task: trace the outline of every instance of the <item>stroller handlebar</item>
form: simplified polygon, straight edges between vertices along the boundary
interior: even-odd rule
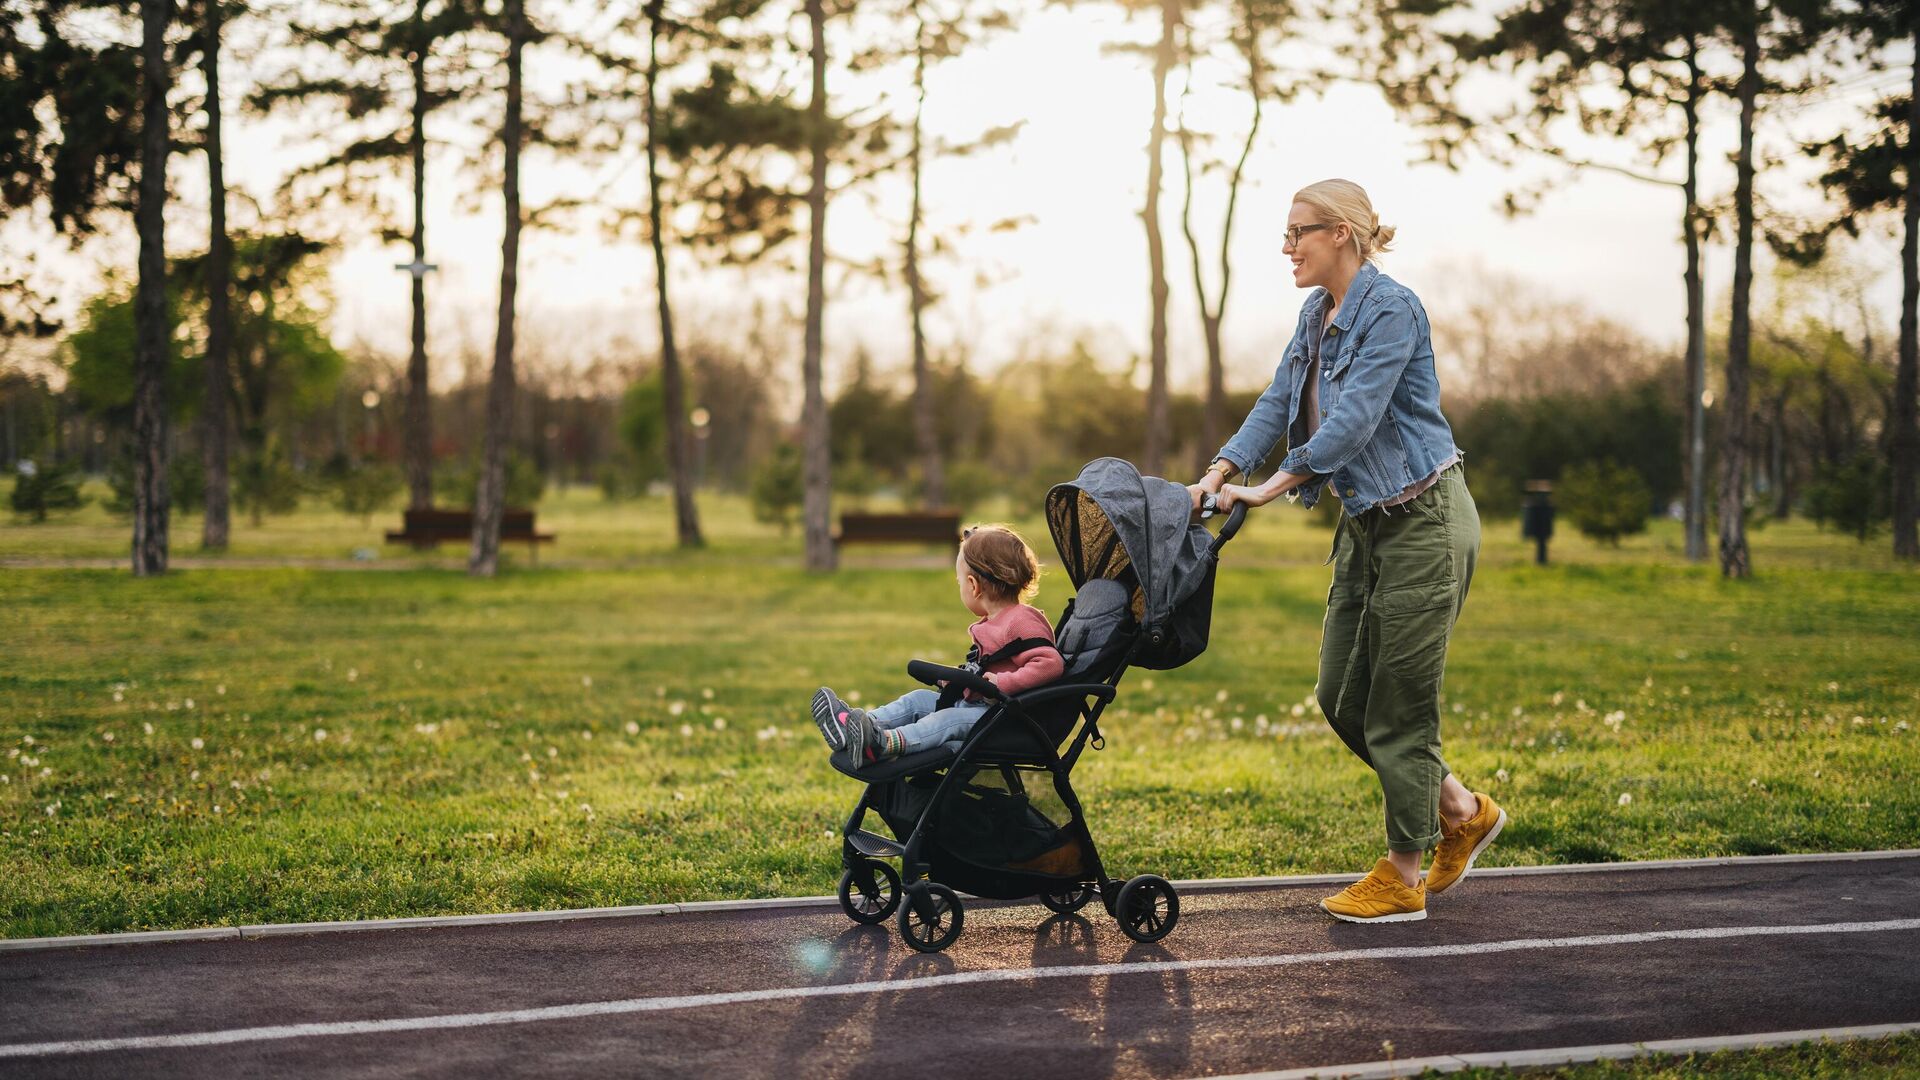
[[[995,701],[1004,700],[1004,695],[992,682],[975,673],[962,668],[938,665],[928,661],[915,659],[908,662],[906,671],[910,677],[931,687],[945,681],[971,691],[988,700]]]
[[[1248,507],[1245,502],[1235,504],[1229,513],[1227,521],[1213,541],[1210,548],[1211,553],[1216,554],[1238,532],[1244,521]],[[1217,512],[1216,496],[1209,494],[1202,498],[1200,515],[1203,520]]]

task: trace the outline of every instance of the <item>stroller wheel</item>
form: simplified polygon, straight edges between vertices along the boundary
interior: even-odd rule
[[[875,860],[862,860],[844,871],[838,885],[838,899],[845,914],[856,923],[872,925],[884,922],[899,907],[901,892],[900,876],[890,864]]]
[[[1114,905],[1114,913],[1123,932],[1136,942],[1149,943],[1158,941],[1172,931],[1179,918],[1179,903],[1177,894],[1171,883],[1155,875],[1140,875],[1129,880],[1121,889]]]
[[[950,945],[961,933],[964,917],[959,898],[949,887],[936,883],[924,883],[910,888],[905,903],[901,904],[898,915],[899,930],[904,940],[917,951],[929,953],[938,952]]]
[[[1039,899],[1044,906],[1056,914],[1070,914],[1078,911],[1091,901],[1095,893],[1094,886],[1083,883],[1061,892],[1040,894]]]

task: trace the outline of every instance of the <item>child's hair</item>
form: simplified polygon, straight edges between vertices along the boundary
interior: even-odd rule
[[[1037,593],[1040,570],[1038,559],[1028,544],[1018,533],[1003,525],[988,524],[970,527],[963,532],[961,554],[980,584],[983,594],[998,601],[1024,601]]]

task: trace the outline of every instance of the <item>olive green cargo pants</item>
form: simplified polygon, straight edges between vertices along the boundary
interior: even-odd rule
[[[1479,548],[1481,523],[1460,464],[1454,464],[1418,498],[1397,507],[1372,509],[1338,521],[1332,557],[1335,566],[1324,627],[1316,695],[1325,716],[1345,744],[1377,773],[1384,795],[1388,848],[1393,851],[1421,851],[1434,847],[1442,837],[1437,805],[1441,784],[1449,771],[1441,755],[1439,698],[1449,636],[1467,596]]]

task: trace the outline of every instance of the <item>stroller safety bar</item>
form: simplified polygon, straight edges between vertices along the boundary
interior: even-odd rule
[[[944,666],[921,660],[910,660],[907,665],[907,672],[910,677],[930,686],[946,681],[973,692],[990,701],[1005,701],[1005,695],[990,681],[975,673],[962,668]]]

